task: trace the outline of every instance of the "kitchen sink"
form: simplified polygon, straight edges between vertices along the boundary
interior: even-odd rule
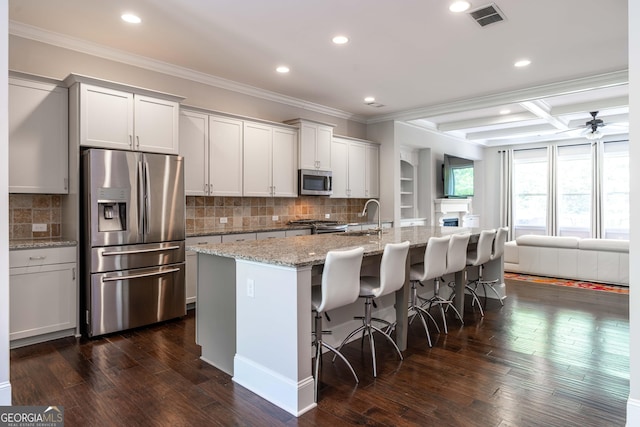
[[[353,236],[377,236],[377,232],[374,230],[361,230],[359,231],[349,231],[342,233],[339,234],[342,236],[348,236],[346,237]]]

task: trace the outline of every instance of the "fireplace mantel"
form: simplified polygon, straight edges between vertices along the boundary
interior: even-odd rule
[[[442,198],[434,200],[435,208],[435,225],[440,225],[443,218],[458,218],[460,226],[462,225],[463,217],[468,214],[472,213],[472,198]]]

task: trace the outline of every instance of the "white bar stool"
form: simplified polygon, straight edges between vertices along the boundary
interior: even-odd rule
[[[468,283],[466,287],[469,291],[473,290],[472,294],[477,292],[478,286],[482,284],[484,290],[483,269],[483,265],[491,259],[493,251],[493,245],[496,235],[496,229],[491,229],[489,230],[482,230],[478,240],[476,250],[469,253],[468,252],[466,266],[474,266],[479,268],[478,276],[477,280]],[[485,299],[486,297],[486,291],[485,293]],[[477,295],[474,301],[476,301]],[[479,300],[478,303],[480,305]]]
[[[372,357],[373,365],[373,376],[377,377],[376,354],[373,333],[375,331],[383,335],[394,347],[401,360],[403,360],[402,354],[391,336],[379,328],[372,324],[372,305],[373,299],[389,294],[398,290],[404,285],[406,273],[406,260],[410,244],[409,240],[404,242],[395,244],[388,243],[384,248],[380,266],[380,277],[368,276],[364,276],[360,277],[360,288],[359,297],[365,299],[365,316],[362,318],[363,324],[348,335],[343,341],[338,349],[339,352],[345,344],[354,336],[360,332],[363,332],[363,336],[368,335]]]
[[[446,271],[446,259],[450,236],[445,236],[441,237],[430,237],[426,245],[423,263],[419,263],[411,265],[410,270],[411,292],[409,311],[411,311],[420,318],[426,333],[430,348],[432,344],[425,317],[426,316],[431,319],[439,333],[440,330],[437,324],[429,312],[422,307],[418,301],[416,283],[421,283],[430,279],[438,280]]]
[[[464,233],[451,235],[447,250],[447,255],[446,270],[444,274],[450,274],[465,270],[467,255],[467,248],[470,237],[470,233]],[[445,313],[449,308],[453,309],[462,324],[464,324],[462,316],[453,303],[452,294],[447,300],[440,295],[440,286],[439,279],[434,280],[434,296],[425,302],[429,302],[429,311],[433,304],[438,305],[441,313],[445,335],[448,334],[448,328]]]
[[[322,340],[322,314],[326,311],[353,303],[358,299],[360,288],[360,273],[364,249],[360,247],[354,249],[342,251],[329,251],[327,254],[322,275],[321,285],[312,287],[312,309],[315,313],[314,344],[315,345],[314,398],[317,403],[318,398],[319,368],[322,357],[322,347],[326,348],[341,358],[349,368],[358,384],[358,378],[352,366],[339,351]]]
[[[490,260],[494,260],[503,256],[506,241],[508,232],[508,227],[503,227],[498,229],[493,243],[493,251]],[[497,297],[501,304],[504,305],[502,298],[498,292],[495,288],[495,286],[498,282],[498,278],[490,281],[483,280],[479,282],[483,287],[486,296],[486,287],[488,286],[493,292]]]

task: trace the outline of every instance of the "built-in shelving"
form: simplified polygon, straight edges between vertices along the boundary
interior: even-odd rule
[[[416,214],[415,211],[416,202],[415,183],[415,167],[410,163],[404,160],[400,160],[400,167],[401,174],[400,181],[400,193],[401,201],[400,199],[401,219],[414,218]]]

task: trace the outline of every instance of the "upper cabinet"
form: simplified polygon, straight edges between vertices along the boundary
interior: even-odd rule
[[[80,145],[114,149],[133,150],[169,154],[179,154],[178,143],[179,103],[181,98],[171,95],[159,93],[137,88],[131,88],[111,82],[105,82],[81,76],[71,75],[67,80],[71,88],[71,124],[78,127]]]
[[[244,149],[243,176],[244,196],[273,197],[297,197],[297,169],[296,165],[297,147],[297,132],[293,129],[252,122],[244,121]]]
[[[182,109],[180,116],[180,154],[184,157],[185,171],[185,195],[218,196],[242,196],[243,125],[242,120]]]
[[[25,78],[11,77],[9,81],[9,150],[9,193],[29,193],[68,194],[68,90],[49,79],[31,80]],[[18,74],[12,72],[12,77]]]
[[[301,169],[309,169],[332,170],[331,163],[332,159],[331,150],[331,145],[333,137],[333,125],[327,124],[301,119],[296,119],[285,122],[289,124],[299,127],[299,158],[298,167]]]
[[[345,137],[334,137],[332,143],[333,198],[371,198],[379,196],[379,169],[378,165],[379,157],[379,148],[377,144]]]

